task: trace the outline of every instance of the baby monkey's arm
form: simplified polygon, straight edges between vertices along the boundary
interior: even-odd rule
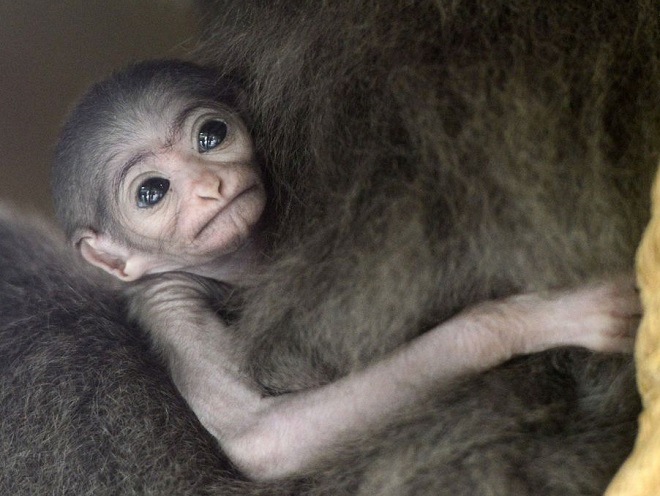
[[[134,313],[151,334],[166,358],[175,383],[201,422],[219,441],[223,449],[237,466],[253,479],[275,479],[302,472],[325,456],[342,441],[393,417],[403,406],[426,396],[433,387],[467,375],[486,370],[514,356],[566,345],[582,346],[598,351],[631,351],[641,308],[631,280],[620,280],[544,296],[529,294],[481,304],[469,309],[402,346],[380,361],[325,386],[275,397],[264,397],[253,382],[242,373],[243,358],[232,341],[231,333],[211,309],[208,296],[213,283],[181,273],[168,273],[138,284],[132,293]]]

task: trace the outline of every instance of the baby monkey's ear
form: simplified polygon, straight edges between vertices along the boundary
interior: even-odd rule
[[[125,245],[115,241],[107,235],[88,230],[79,235],[75,245],[84,259],[91,264],[102,269],[123,281],[132,281],[138,279],[147,273],[150,267],[149,258],[140,252],[132,250]]]

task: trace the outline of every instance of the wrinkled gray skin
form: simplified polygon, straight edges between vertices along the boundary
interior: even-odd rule
[[[237,304],[254,377],[272,394],[325,383],[384,354],[422,330],[479,301],[526,291],[570,286],[632,267],[634,250],[648,216],[648,191],[660,148],[660,8],[655,0],[641,1],[622,8],[619,0],[556,2],[542,0],[422,2],[388,0],[355,2],[269,2],[239,0],[204,2],[210,24],[200,61],[216,64],[245,82],[257,147],[266,164],[278,221],[272,232],[273,268]],[[5,494],[388,494],[599,495],[633,444],[638,407],[630,358],[565,349],[522,358],[441,391],[337,454],[303,480],[266,485],[245,481],[235,473],[179,397],[141,331],[126,325],[122,300],[92,277],[83,274],[41,228],[3,216],[0,222],[0,493]]]

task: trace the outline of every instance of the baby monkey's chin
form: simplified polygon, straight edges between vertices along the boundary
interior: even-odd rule
[[[171,270],[179,270],[237,285],[243,284],[255,271],[259,265],[262,254],[262,248],[259,234],[257,231],[254,236],[243,239],[232,249],[222,253],[214,252],[189,258],[188,260],[181,260],[179,266]]]

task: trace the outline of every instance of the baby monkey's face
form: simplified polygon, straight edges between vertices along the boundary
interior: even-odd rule
[[[159,116],[156,123],[144,123],[124,150],[114,156],[111,164],[113,189],[120,220],[130,238],[138,240],[140,245],[151,251],[151,256],[160,257],[162,270],[200,266],[240,249],[253,233],[264,209],[266,200],[260,172],[255,162],[252,142],[242,121],[234,114],[218,106],[187,106],[181,103],[165,116]]]

